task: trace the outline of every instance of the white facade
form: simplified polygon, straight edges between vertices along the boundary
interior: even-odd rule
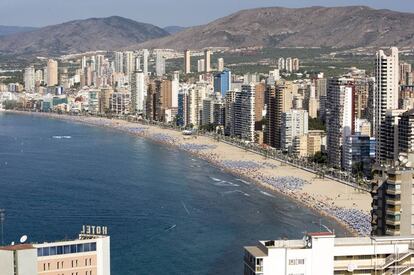
[[[280,70],[284,70],[285,68],[285,59],[282,57],[281,56],[278,60],[278,69]]]
[[[204,58],[205,62],[205,68],[204,70],[206,73],[211,72],[211,50],[205,50],[205,54]]]
[[[131,51],[126,51],[123,56],[124,60],[123,65],[124,66],[123,71],[125,74],[129,76],[131,73],[135,71],[135,66],[134,53]]]
[[[217,61],[217,71],[221,71],[220,72],[224,70],[224,59],[222,58],[218,58]]]
[[[24,80],[25,90],[28,92],[34,92],[35,90],[35,70],[33,66],[25,68],[24,73]]]
[[[124,66],[124,62],[123,53],[121,52],[115,52],[115,60],[114,62],[115,72],[120,73],[124,72],[123,71]]]
[[[149,51],[146,49],[144,49],[143,52],[143,71],[145,76],[149,75],[148,74],[148,65]]]
[[[171,85],[172,92],[171,97],[171,107],[174,108],[178,108],[178,102],[179,84],[179,73],[177,72],[175,72],[173,76],[173,77]]]
[[[285,240],[261,241],[258,246],[245,247],[244,270],[244,275],[293,275],[291,274],[310,275],[355,274],[408,274],[414,270],[412,245],[414,237],[372,237],[336,238],[332,233],[309,233],[301,240]]]
[[[161,51],[157,51],[156,56],[156,76],[163,76],[165,73],[165,58],[162,53]]]
[[[381,148],[381,143],[383,142],[381,139],[381,124],[385,121],[386,111],[391,110],[398,109],[399,83],[399,63],[398,48],[393,47],[386,51],[381,50],[376,53],[375,72],[374,70],[375,78],[375,83],[373,99],[373,108],[374,114],[372,120],[373,132],[377,142],[377,148]]]
[[[133,75],[131,83],[131,94],[132,112],[135,113],[142,113],[144,110],[146,92],[145,77],[143,72],[142,71],[138,71],[138,72],[133,73]]]
[[[197,71],[200,73],[204,71],[205,64],[205,60],[203,59],[199,59],[198,62]]]
[[[289,110],[291,111],[282,113],[281,128],[281,148],[287,151],[292,151],[293,141],[295,137],[299,137],[308,133],[308,112],[304,110]]]

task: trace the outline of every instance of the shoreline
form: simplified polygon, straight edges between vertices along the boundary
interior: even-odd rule
[[[246,151],[230,144],[219,142],[210,137],[202,136],[193,137],[185,139],[180,132],[155,126],[121,120],[96,117],[78,116],[50,113],[42,113],[23,111],[3,111],[7,113],[38,116],[84,124],[96,127],[101,127],[120,131],[144,138],[157,143],[176,148],[187,153],[192,156],[202,159],[245,182],[254,184],[268,191],[274,192],[302,206],[309,208],[323,216],[331,219],[347,230],[351,235],[358,236],[370,235],[370,218],[369,213],[371,197],[368,193],[352,192],[352,188],[332,180],[315,178],[314,174],[299,169],[272,159],[268,159],[255,153]]]

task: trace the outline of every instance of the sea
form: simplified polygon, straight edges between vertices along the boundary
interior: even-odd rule
[[[203,160],[176,149],[125,133],[110,129],[36,116],[0,112],[0,208],[5,209],[4,238],[6,243],[18,242],[22,235],[28,235],[28,242],[38,243],[76,238],[84,225],[107,225],[111,241],[111,275],[138,274],[243,274],[243,246],[256,245],[259,240],[302,238],[306,232],[315,232],[329,228],[338,236],[344,236],[348,234],[343,228],[333,221],[278,194],[267,191],[248,181],[227,173]]]

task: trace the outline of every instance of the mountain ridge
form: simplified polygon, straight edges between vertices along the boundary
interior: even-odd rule
[[[189,28],[178,33],[164,38],[157,39],[134,45],[137,48],[161,48],[165,47],[180,50],[188,48],[199,49],[210,47],[232,47],[230,48],[255,46],[272,47],[332,47],[336,48],[382,46],[414,46],[414,35],[410,30],[414,29],[414,14],[383,9],[375,9],[365,6],[355,6],[333,7],[314,6],[302,8],[295,8],[273,7],[249,9],[242,10],[211,22],[207,24]]]
[[[95,17],[81,20],[74,20],[54,25],[51,25],[23,33],[19,33],[0,37],[0,53],[7,54],[49,55],[58,55],[97,50],[115,50],[126,46],[169,35],[169,33],[158,27],[150,24],[138,22],[131,19],[118,16],[109,16],[111,17],[99,18]]]

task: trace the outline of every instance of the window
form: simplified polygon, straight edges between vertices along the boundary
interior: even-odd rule
[[[303,265],[305,261],[305,259],[289,259],[289,265]]]

